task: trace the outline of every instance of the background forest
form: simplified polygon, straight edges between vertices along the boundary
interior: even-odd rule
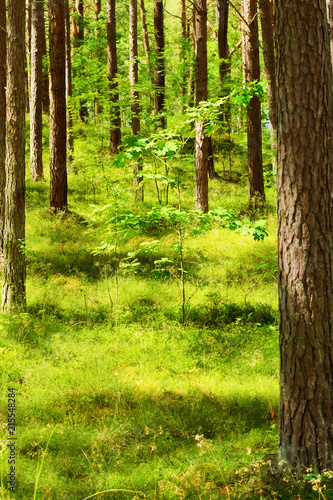
[[[47,8],[47,2],[33,2],[26,7],[27,105],[25,132],[26,190],[25,245],[19,248],[26,262],[26,310],[0,315],[1,415],[0,493],[2,499],[107,499],[330,498],[330,475],[317,476],[310,471],[302,475],[277,476],[278,346],[275,140],[267,99],[260,15],[252,13],[253,1],[216,2],[224,9],[225,28],[217,23],[215,2],[208,1],[206,22],[208,74],[207,96],[198,100],[202,74],[195,71],[195,43],[192,1],[163,1],[164,47],[155,46],[154,2],[87,1],[70,2],[61,26],[51,27],[59,2],[51,0],[45,14],[46,46],[37,60],[34,33],[38,3]],[[67,136],[55,107],[49,109],[48,78],[60,78],[50,41],[59,27],[67,53]],[[10,384],[16,389],[16,492],[8,492],[7,389]],[[259,22],[260,76],[246,64],[246,43],[253,47],[253,16]],[[248,148],[247,110],[252,99],[261,101],[261,124],[254,126],[255,147]],[[35,103],[34,63],[39,64],[39,88],[44,77],[42,127],[38,133]],[[208,198],[198,196],[198,157],[205,151],[204,174],[208,178]],[[115,5],[117,32],[107,34],[107,17]],[[137,56],[133,39],[133,7],[137,13]],[[65,139],[67,143],[67,169],[60,161]],[[203,148],[198,152],[198,126],[202,128]],[[224,36],[225,59],[220,57],[219,44]],[[165,73],[165,91],[159,78]],[[251,171],[251,161],[261,169]]]

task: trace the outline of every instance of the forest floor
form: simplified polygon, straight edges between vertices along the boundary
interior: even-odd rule
[[[69,173],[69,216],[48,213],[48,181],[36,184],[27,179],[27,220],[26,255],[28,266],[27,291],[28,313],[0,318],[1,450],[1,499],[82,499],[90,498],[119,499],[315,498],[333,498],[312,490],[311,478],[279,477],[277,471],[278,358],[276,221],[274,184],[267,184],[267,209],[260,217],[267,221],[268,236],[260,243],[248,235],[217,227],[194,234],[189,229],[183,234],[186,304],[186,323],[182,325],[182,297],[174,252],[177,235],[173,228],[153,226],[117,234],[116,251],[111,244],[115,237],[106,225],[102,232],[95,211],[118,198],[118,214],[124,210],[142,213],[158,205],[154,181],[145,184],[145,202],[134,203],[131,168],[116,169],[103,147],[102,130],[80,124],[76,130],[76,172]],[[254,217],[247,210],[247,179],[235,177],[232,182],[221,179],[210,180],[210,207],[232,209],[242,217]],[[8,493],[7,402],[7,388],[15,387],[17,432],[16,453],[17,492]],[[194,188],[193,161],[187,159],[182,166],[183,181],[188,190],[182,190],[182,208],[192,208]],[[231,168],[244,175],[246,158],[243,145],[239,144]],[[215,169],[221,173],[227,161],[219,156]],[[98,250],[109,233],[109,252]],[[169,263],[169,271],[156,267],[155,260]],[[170,190],[170,205],[178,206],[177,195]],[[115,273],[115,260],[123,265]]]

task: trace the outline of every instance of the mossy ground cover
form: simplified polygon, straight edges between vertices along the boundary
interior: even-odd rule
[[[226,229],[217,228],[195,235],[189,233],[184,241],[187,297],[186,324],[181,324],[181,297],[178,281],[171,275],[156,279],[152,272],[156,258],[170,257],[175,234],[168,230],[148,230],[120,235],[117,250],[121,257],[134,252],[143,241],[159,240],[154,252],[138,254],[139,265],[134,272],[115,271],[111,257],[92,253],[98,243],[98,226],[90,224],[92,211],[108,202],[116,186],[121,195],[119,209],[147,210],[157,203],[153,185],[145,185],[145,202],[134,203],[131,167],[115,170],[95,127],[81,125],[75,133],[76,163],[69,175],[69,215],[48,213],[48,180],[35,185],[27,179],[27,313],[0,319],[1,405],[1,499],[85,499],[103,491],[97,498],[118,499],[311,498],[323,489],[313,492],[311,482],[291,475],[280,478],[277,473],[278,351],[276,233],[274,186],[267,188],[268,205],[265,214],[269,236],[262,242]],[[246,181],[210,180],[211,207],[224,206],[248,217]],[[7,490],[7,387],[15,386],[17,406],[17,492],[11,495]],[[182,167],[188,189],[182,193],[182,206],[191,208],[193,201],[193,165],[188,158]],[[233,157],[235,171],[245,172],[244,155]],[[176,203],[178,198],[170,196],[170,203]],[[223,171],[223,165],[217,162],[217,170]]]

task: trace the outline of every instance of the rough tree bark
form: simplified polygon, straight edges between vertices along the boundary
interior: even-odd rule
[[[65,45],[65,0],[49,0],[49,29],[50,51],[50,175],[51,179],[50,190],[50,206],[54,211],[63,210],[67,210],[67,181],[66,158],[66,92],[65,63],[66,58]]]
[[[25,311],[26,305],[26,292],[25,285],[26,271],[25,256],[22,250],[25,239],[25,67],[24,63],[25,43],[25,0],[8,0],[8,20],[7,67],[8,73],[6,87],[7,115],[6,120],[6,177],[5,206],[4,243],[4,276],[2,296],[2,311],[12,313]]]
[[[67,147],[66,149],[68,165],[69,167],[72,165],[74,153],[73,125],[73,116],[72,107],[70,103],[70,99],[72,98],[72,76],[71,53],[71,40],[70,25],[69,4],[69,0],[65,0],[65,29],[66,61],[66,108],[67,112],[66,116],[67,122],[67,126],[66,130],[67,136]]]
[[[333,360],[332,231],[331,195],[333,159],[332,63],[330,57],[330,43],[325,0],[314,0],[310,2],[295,0],[276,0],[277,113],[278,211],[279,295],[280,325],[280,371],[279,458],[295,469],[314,466],[320,471],[333,467]]]
[[[207,101],[207,9],[206,0],[195,0],[194,4],[195,26],[194,41],[195,39],[195,60],[196,82],[196,105],[198,106],[201,101]],[[208,212],[208,139],[205,134],[204,129],[205,123],[201,120],[196,120],[196,163],[195,167],[196,173],[195,202],[196,207],[204,212]]]
[[[187,42],[188,38],[187,21],[186,4],[186,0],[181,0],[181,13],[182,35],[181,59],[183,66],[182,85],[181,89],[182,99],[182,113],[184,113],[186,107],[185,102],[187,95],[187,81],[189,77],[189,69],[187,65],[186,56]]]
[[[271,146],[274,152],[276,147],[275,138],[277,123],[276,96],[276,85],[275,62],[274,37],[272,17],[273,15],[273,5],[271,0],[260,0],[259,2],[262,37],[263,53],[265,69],[265,73],[267,82],[267,94],[269,113],[271,137]],[[275,162],[274,158],[275,156],[273,153],[273,167],[275,171]]]
[[[44,23],[43,9],[44,9],[43,3],[35,0],[31,4],[31,74],[30,78],[31,82],[30,93],[30,169],[32,180],[37,181],[43,179],[42,141],[42,121],[43,99],[43,79],[42,56],[42,31]]]
[[[6,152],[6,0],[0,0],[0,268],[3,269],[3,235],[5,206],[5,200],[6,170],[5,166]]]
[[[165,106],[165,68],[164,47],[165,47],[164,32],[163,0],[155,0],[154,5],[154,22],[155,44],[155,92],[154,105],[155,113],[158,118],[159,126],[166,128],[166,118],[164,114]]]
[[[328,15],[330,31],[331,52],[332,63],[333,65],[333,0],[328,0],[328,6],[327,4],[328,11]]]
[[[121,139],[121,129],[120,112],[118,104],[119,99],[118,88],[118,84],[116,79],[118,70],[117,65],[116,29],[115,0],[107,0],[107,13],[106,17],[107,21],[107,45],[108,67],[108,73],[110,97],[111,111],[110,143],[110,148],[111,152],[117,154]]]
[[[260,101],[258,96],[253,96],[250,101],[247,108],[247,133],[248,155],[249,196],[250,206],[255,210],[265,202],[265,197],[263,175],[262,152],[261,110]],[[260,81],[260,75],[258,29],[257,6],[256,0],[244,0],[244,17],[247,22],[245,38],[245,77],[245,82]]]
[[[130,75],[131,101],[131,110],[132,114],[131,121],[132,135],[135,136],[139,134],[140,130],[140,121],[139,114],[140,110],[139,93],[137,89],[138,81],[138,57],[137,34],[137,0],[130,0],[129,5],[129,16],[130,20],[129,25],[129,39],[130,61]],[[141,170],[142,172],[142,164],[138,163],[134,165],[134,178],[135,198],[137,199],[140,197],[143,201],[143,189],[138,190],[138,186],[142,181],[142,176],[138,175]]]

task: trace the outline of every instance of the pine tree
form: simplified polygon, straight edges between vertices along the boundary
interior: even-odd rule
[[[116,30],[116,23],[115,0],[107,0],[107,44],[108,66],[108,73],[110,97],[111,109],[110,145],[111,152],[117,154],[121,139],[121,129],[120,112],[118,104],[119,98],[117,76],[118,69],[117,62]]]
[[[66,157],[66,95],[65,62],[66,58],[65,53],[65,0],[49,0],[49,30],[50,52],[50,175],[51,179],[50,190],[50,208],[56,211],[61,210],[67,210],[67,180]]]
[[[25,60],[22,56],[25,52],[25,18],[22,14],[25,9],[25,0],[8,0],[8,15],[7,70],[6,97],[7,110],[6,129],[6,179],[5,202],[4,246],[4,276],[2,298],[2,311],[11,313],[24,311],[26,307],[26,291],[25,286],[26,272],[25,255],[23,251],[23,247],[25,240],[25,100]]]
[[[43,81],[42,58],[42,31],[44,22],[43,9],[43,3],[38,0],[34,0],[31,4],[31,69],[30,106],[30,169],[32,180],[37,181],[43,178],[42,142],[42,120],[43,98]]]
[[[301,470],[312,466],[319,472],[325,469],[330,470],[333,465],[333,333],[332,256],[333,250],[331,201],[333,157],[333,138],[332,67],[328,26],[325,0],[317,0],[300,4],[299,0],[289,0],[287,2],[276,1],[277,114],[278,214],[279,295],[280,325],[280,366],[279,459],[291,467]]]

